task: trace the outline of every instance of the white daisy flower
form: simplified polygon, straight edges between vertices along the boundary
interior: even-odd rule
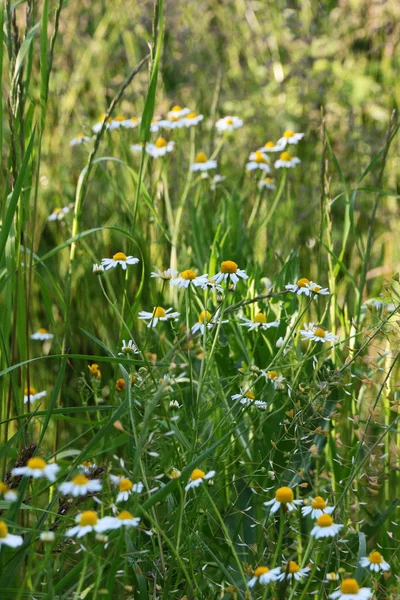
[[[119,252],[114,254],[112,258],[104,258],[101,260],[101,264],[105,269],[106,271],[119,265],[121,266],[123,270],[126,270],[127,265],[133,265],[138,263],[139,259],[132,256],[126,256],[123,252]]]
[[[261,151],[257,150],[257,151],[250,154],[249,161],[246,165],[246,170],[251,171],[256,169],[260,169],[268,173],[270,172],[269,161],[268,157],[264,155]]]
[[[329,288],[323,288],[318,284],[305,278],[301,278],[294,284],[289,284],[285,286],[285,289],[298,295],[304,294],[308,297],[320,295],[329,295]]]
[[[47,392],[46,391],[38,392],[37,393],[36,389],[31,386],[29,389],[25,387],[24,394],[24,404],[28,403],[28,401],[33,402],[34,402],[39,399],[46,396]]]
[[[300,140],[304,137],[304,133],[296,133],[290,130],[288,130],[284,132],[283,137],[280,138],[277,143],[276,146],[281,148],[283,149],[285,148],[287,144],[292,144],[297,145]]]
[[[175,286],[179,288],[188,288],[190,284],[196,286],[201,286],[208,282],[208,274],[204,274],[200,276],[196,276],[196,274],[193,270],[189,269],[181,272],[179,276],[175,278],[170,280],[170,285]]]
[[[276,188],[275,183],[274,185],[273,180],[271,177],[267,177],[265,178],[260,180],[258,184],[259,189],[264,189],[275,190]]]
[[[281,375],[280,375],[275,371],[274,370],[268,371],[262,370],[261,373],[263,374],[267,381],[271,382],[276,390],[280,390],[284,389],[284,387],[283,383],[286,379]]]
[[[137,152],[141,152],[143,151],[145,146],[144,145],[142,142],[141,142],[131,145],[131,151],[136,153]]]
[[[326,582],[336,581],[340,579],[340,577],[338,573],[334,572],[329,572],[331,573],[327,573],[326,578]]]
[[[236,116],[227,116],[220,119],[216,122],[215,126],[218,132],[232,131],[242,127],[243,123],[241,119]]]
[[[231,396],[232,401],[236,401],[239,400],[242,405],[249,406],[255,402],[255,394],[251,391],[244,392],[242,389],[240,392]]]
[[[238,268],[238,265],[234,261],[228,260],[221,263],[221,270],[215,275],[211,277],[211,281],[215,281],[216,283],[220,283],[223,281],[227,282],[230,280],[234,285],[238,284],[239,278],[248,279],[248,276],[244,270]]]
[[[125,117],[121,115],[116,115],[118,116],[113,117],[110,124],[109,129],[111,131],[112,131],[121,127],[122,125],[126,120],[126,118]]]
[[[267,322],[267,318],[264,314],[260,312],[260,313],[256,314],[253,319],[249,319],[242,317],[241,318],[242,323],[238,324],[243,327],[247,327],[251,331],[257,329],[266,330],[272,327],[278,327],[281,321],[275,321]]]
[[[316,525],[313,528],[309,534],[317,539],[335,537],[340,531],[344,526],[343,524],[335,524],[332,517],[328,514],[325,513],[318,517]]]
[[[170,312],[174,309],[170,308],[166,310],[162,307],[158,306],[153,309],[153,312],[142,311],[138,313],[138,318],[141,320],[149,320],[148,328],[152,327],[156,327],[159,321],[167,321],[171,319],[177,320],[180,314],[179,312]]]
[[[70,207],[68,206],[63,207],[65,208],[55,208],[52,213],[48,216],[47,221],[51,221],[62,220],[66,214],[70,213]]]
[[[260,151],[264,153],[277,152],[281,152],[283,147],[271,141],[267,141],[264,146],[258,149]]]
[[[23,539],[21,536],[15,535],[9,533],[7,524],[2,520],[0,520],[0,551],[2,545],[4,545],[13,548],[20,547],[23,543]]]
[[[203,120],[204,116],[200,114],[199,115],[193,112],[188,113],[183,119],[182,117],[182,122],[183,126],[188,127],[194,126],[198,124]]]
[[[375,572],[384,571],[390,571],[390,565],[383,558],[380,552],[374,550],[370,553],[368,557],[362,557],[359,562],[361,566],[365,568]]]
[[[9,489],[8,485],[4,482],[0,482],[0,493],[6,501],[13,502],[17,500],[18,499],[18,495],[16,491]]]
[[[182,407],[177,400],[171,400],[169,404],[169,408],[172,409],[180,409]]]
[[[167,374],[164,375],[159,381],[160,386],[164,384],[168,384],[163,388],[167,392],[173,392],[174,390],[175,389],[171,386],[173,385],[181,383],[186,383],[190,381],[191,380],[187,377],[185,371],[177,376],[171,376]]]
[[[59,485],[58,488],[61,493],[65,495],[70,495],[74,497],[84,496],[90,493],[93,493],[101,491],[102,487],[100,480],[96,479],[88,479],[84,474],[79,474],[70,481],[64,482]]]
[[[134,117],[129,118],[124,120],[121,125],[123,128],[132,129],[138,127],[141,121],[138,117],[132,116]]]
[[[368,299],[365,303],[366,306],[372,306],[377,310],[383,309],[389,312],[393,312],[395,308],[395,305],[389,300],[385,300],[377,298],[370,298],[372,299]]]
[[[204,309],[199,315],[198,320],[191,329],[193,335],[200,331],[201,335],[204,335],[205,329],[211,329],[217,325],[219,321],[219,310],[212,316],[210,312]],[[229,320],[224,320],[220,323],[227,323]]]
[[[218,186],[218,184],[223,183],[221,182],[225,181],[226,177],[219,174],[215,174],[211,180],[211,182],[210,189],[214,191]]]
[[[122,527],[130,528],[131,527],[138,527],[141,519],[137,517],[133,517],[131,513],[127,511],[121,511],[117,516],[112,518],[113,519],[112,524],[110,521],[110,529],[119,529]]]
[[[152,133],[156,133],[160,130],[161,126],[161,117],[159,116],[153,116],[151,123],[150,130]]]
[[[91,138],[81,133],[78,133],[70,142],[69,144],[71,147],[85,143],[87,143],[91,141]]]
[[[104,267],[100,264],[93,264],[93,268],[92,272],[95,274],[100,275],[103,273],[104,273]]]
[[[160,127],[166,129],[170,130],[177,129],[181,129],[185,124],[183,118],[175,117],[177,116],[168,116],[167,119],[164,119],[160,121]]]
[[[290,580],[293,579],[299,582],[303,577],[307,575],[310,570],[309,567],[300,568],[298,564],[294,561],[290,561],[285,565],[283,565],[281,574],[277,578],[278,581],[282,581],[286,579]]]
[[[278,169],[283,167],[286,168],[291,168],[301,163],[301,160],[297,157],[293,157],[289,152],[285,151],[280,154],[280,158],[274,163],[275,168]]]
[[[271,581],[276,581],[281,571],[280,566],[270,570],[268,567],[262,566],[258,566],[254,571],[254,575],[252,579],[248,582],[248,586],[251,590],[256,584],[258,582],[263,585],[268,585]]]
[[[167,142],[163,137],[159,137],[154,144],[150,143],[146,145],[145,149],[148,154],[154,158],[163,157],[168,153],[173,151],[175,142],[171,141]]]
[[[119,502],[127,501],[130,495],[134,493],[140,494],[143,490],[144,486],[142,482],[134,483],[129,479],[123,476],[124,475],[118,476],[110,475],[110,480],[114,485],[118,485],[119,491],[116,500],[117,504]]]
[[[301,341],[311,340],[317,342],[335,342],[338,338],[338,336],[325,330],[323,327],[318,326],[313,323],[304,324],[305,329],[299,331],[302,336]]]
[[[213,160],[209,160],[204,152],[199,152],[195,158],[195,162],[191,165],[190,170],[193,171],[206,171],[217,168],[217,161]]]
[[[39,340],[44,341],[49,340],[54,338],[54,335],[49,333],[47,329],[43,328],[39,328],[35,333],[30,336],[32,340]]]
[[[213,281],[211,277],[209,277],[207,281],[203,283],[199,286],[203,291],[208,290],[212,291],[213,292],[223,293],[223,289],[221,285]]]
[[[301,512],[304,517],[308,515],[315,519],[316,519],[325,514],[330,514],[334,511],[334,507],[329,507],[324,499],[320,496],[316,496],[310,503],[302,507]]]
[[[153,278],[157,278],[157,283],[161,283],[165,281],[169,281],[175,277],[178,273],[178,271],[169,268],[165,270],[161,271],[161,270],[157,268],[155,272],[151,272],[150,277]]]
[[[33,457],[28,460],[26,466],[12,469],[12,474],[15,476],[30,476],[33,478],[47,478],[51,482],[55,481],[57,473],[60,468],[56,463],[47,464],[42,458],[38,457]]]
[[[189,108],[183,108],[179,105],[175,105],[167,114],[167,117],[180,118],[189,115],[191,112]]]
[[[97,467],[97,464],[89,460],[85,460],[87,461],[83,461],[78,467],[78,471],[79,470],[85,474],[89,474],[94,471]]]
[[[129,340],[127,344],[125,340],[122,341],[122,345],[121,352],[117,355],[122,356],[126,354],[139,354],[139,350],[132,340]]]
[[[103,125],[104,119],[105,121],[106,114],[103,114],[98,122],[92,127],[92,131],[97,134],[101,129]],[[109,117],[106,122],[106,128],[107,130],[110,126],[112,121],[112,119],[113,118]]]
[[[65,535],[72,537],[80,538],[91,532],[102,533],[113,528],[113,517],[104,517],[103,519],[99,519],[96,512],[91,510],[87,510],[77,515],[75,520],[76,520],[77,525],[67,530]]]
[[[192,488],[196,488],[206,480],[208,480],[215,476],[216,472],[215,471],[211,471],[206,474],[205,472],[198,468],[197,468],[192,471],[188,484],[185,487],[185,492]]]
[[[271,506],[270,512],[273,514],[277,512],[281,507],[287,508],[290,512],[296,509],[296,505],[303,504],[303,500],[294,500],[294,493],[292,488],[286,487],[280,487],[276,492],[274,499],[264,503],[265,506]]]
[[[369,600],[373,596],[371,588],[361,588],[356,580],[352,578],[347,578],[342,581],[339,589],[329,595],[329,598],[333,600]]]

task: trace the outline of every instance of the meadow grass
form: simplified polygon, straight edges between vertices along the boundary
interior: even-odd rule
[[[128,2],[0,1],[2,96],[0,122],[2,204],[0,238],[0,496],[0,598],[264,599],[325,598],[355,600],[399,598],[399,480],[398,311],[400,307],[398,193],[399,4],[395,3],[215,0]]]

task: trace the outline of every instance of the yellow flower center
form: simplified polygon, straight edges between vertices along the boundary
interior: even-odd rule
[[[27,463],[27,467],[30,469],[44,469],[46,466],[46,462],[42,459],[38,457],[34,457],[34,458],[29,459]]]
[[[28,388],[25,388],[24,391],[24,395],[35,395],[36,393],[36,389],[32,387]]]
[[[260,576],[269,572],[271,570],[267,567],[263,566],[259,566],[254,570],[254,574],[256,577],[260,577]]]
[[[113,260],[116,261],[125,261],[127,260],[127,256],[122,252],[117,252],[117,253],[113,255]]]
[[[156,307],[153,312],[153,317],[158,318],[163,318],[166,316],[166,312],[164,308],[160,307]]]
[[[259,164],[262,163],[268,163],[268,161],[261,151],[257,150],[254,154],[253,158],[251,159],[255,162]]]
[[[315,286],[314,286],[312,291],[315,293],[319,293],[319,292],[321,289],[321,287],[317,285]]]
[[[281,503],[289,503],[293,501],[294,497],[293,491],[291,488],[287,487],[280,487],[276,492],[276,497],[275,495],[276,501],[277,501]]]
[[[200,152],[196,155],[195,162],[198,163],[204,163],[208,160],[206,155],[204,152]]]
[[[297,281],[297,285],[299,288],[303,288],[310,284],[310,281],[306,278],[302,278]]]
[[[162,148],[167,146],[167,141],[163,138],[161,137],[156,140],[155,145],[158,148]]]
[[[173,112],[180,112],[182,109],[182,107],[178,105],[175,105],[172,109]]]
[[[283,137],[288,138],[293,137],[294,133],[293,131],[289,130],[288,130],[284,132]]]
[[[249,391],[245,393],[245,397],[250,399],[253,400],[255,399],[255,396],[253,392],[251,391]]]
[[[178,479],[180,477],[181,473],[180,471],[176,469],[172,469],[169,475],[170,478],[173,479]]]
[[[85,137],[84,134],[80,133],[79,132],[76,136],[76,139],[83,139]]]
[[[197,468],[193,470],[191,476],[191,480],[194,481],[199,479],[203,479],[205,475],[205,472],[200,469]]]
[[[286,151],[285,151],[280,154],[280,160],[287,162],[291,161],[292,159],[292,157],[290,153]]]
[[[315,329],[314,334],[315,336],[319,337],[324,338],[326,337],[326,333],[325,330],[319,327]]]
[[[57,207],[53,210],[53,214],[59,214],[61,212],[61,208]]]
[[[356,580],[351,578],[348,578],[343,580],[340,587],[340,591],[344,594],[358,594],[360,588]]]
[[[201,312],[199,316],[199,321],[202,325],[205,322],[209,321],[211,318],[211,314],[209,311],[205,310]]]
[[[192,112],[188,114],[186,118],[189,119],[193,119],[197,117],[197,114],[193,112]]]
[[[299,572],[300,568],[296,562],[292,561],[291,560],[288,564],[288,571],[291,575],[292,574]]]
[[[180,276],[184,279],[187,280],[194,280],[196,277],[196,273],[192,270],[188,269],[188,270],[183,271]]]
[[[383,562],[383,558],[381,554],[377,551],[372,551],[374,552],[371,552],[368,558],[371,563],[375,564],[379,564]]]
[[[238,269],[238,265],[233,261],[229,260],[221,262],[221,272],[225,274],[231,274],[236,273]]]
[[[264,177],[264,182],[268,184],[271,184],[272,182],[272,178],[268,177],[266,177],[265,179]]]
[[[124,116],[118,115],[114,118],[114,121],[121,122],[125,121],[126,120]]]
[[[5,522],[4,521],[0,521],[0,539],[3,539],[7,537],[8,533],[8,528]]]
[[[87,461],[83,461],[81,464],[81,466],[88,468],[91,468],[93,466],[93,462],[88,460]]]
[[[320,527],[329,527],[333,524],[333,520],[331,516],[327,514],[322,514],[317,520],[317,525]]]
[[[321,509],[321,510],[325,509],[327,505],[326,504],[325,500],[320,496],[318,496],[314,498],[314,499],[311,503],[312,508],[315,509]]]
[[[8,485],[3,482],[0,482],[0,494],[5,494],[8,490]]]
[[[44,328],[39,328],[38,330],[38,334],[39,333],[45,334],[48,333],[48,330]]]
[[[272,148],[276,145],[271,141],[268,141],[264,146],[266,148]]]
[[[138,122],[138,118],[136,117],[131,117],[130,120],[134,123]]]
[[[119,486],[119,488],[121,492],[125,491],[129,491],[132,489],[133,485],[133,483],[128,479],[124,478],[120,481]]]
[[[232,125],[233,123],[233,119],[231,117],[227,117],[225,120],[225,123],[229,125]]]
[[[89,510],[83,512],[80,517],[79,524],[81,526],[89,526],[87,525],[93,526],[97,524],[98,520],[98,518],[96,512]]]
[[[273,380],[277,379],[279,378],[279,374],[275,371],[268,371],[266,375],[267,375],[268,379]]]
[[[117,518],[121,520],[131,520],[133,519],[133,515],[128,511],[122,511],[122,512],[118,514]]]
[[[261,312],[254,316],[253,322],[258,323],[266,323],[267,321],[266,316],[262,313]]]
[[[85,475],[81,474],[79,474],[72,479],[72,483],[76,485],[86,485],[89,481],[89,480]]]
[[[178,122],[180,120],[179,116],[172,115],[171,114],[168,118],[169,121],[174,122]]]

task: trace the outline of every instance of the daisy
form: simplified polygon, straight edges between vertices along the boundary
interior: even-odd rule
[[[161,270],[157,268],[155,272],[151,272],[150,277],[153,278],[157,278],[157,283],[161,283],[164,281],[169,281],[175,277],[178,273],[178,271],[169,268],[165,270],[161,271]]]
[[[122,252],[118,252],[111,258],[102,258],[101,264],[105,269],[106,271],[119,265],[121,266],[123,270],[126,270],[127,265],[133,265],[138,263],[139,259],[132,256],[127,256]]]
[[[141,142],[131,145],[131,151],[134,152],[142,152],[144,149],[144,144]]]
[[[239,128],[243,125],[243,121],[236,116],[227,116],[220,119],[216,122],[215,126],[218,132],[232,131]]]
[[[177,469],[173,468],[172,468],[168,475],[169,478],[173,480],[178,479],[181,477],[181,471]]]
[[[199,330],[202,335],[204,335],[205,329],[211,329],[218,324],[219,320],[219,310],[215,313],[213,317],[209,311],[203,310],[199,315],[198,320],[191,329],[192,334],[196,334]],[[220,323],[227,323],[229,320],[224,320]]]
[[[111,517],[106,517],[99,520],[96,511],[88,510],[77,515],[75,520],[76,520],[77,525],[67,530],[65,535],[80,538],[93,531],[99,533],[112,529],[113,522]]]
[[[302,336],[301,341],[310,340],[317,342],[335,342],[338,338],[338,336],[325,330],[325,328],[318,326],[313,323],[304,324],[305,329],[299,331]]]
[[[271,177],[267,177],[259,181],[258,185],[259,189],[264,189],[275,190],[276,188],[275,183],[274,185],[273,180]]]
[[[137,347],[134,343],[133,340],[129,340],[127,344],[125,340],[122,341],[122,345],[121,352],[117,355],[122,356],[126,354],[139,354],[139,351]]]
[[[130,528],[128,527],[138,527],[141,519],[137,517],[133,517],[131,513],[127,511],[121,511],[117,516],[113,518],[113,529],[119,529],[122,527]]]
[[[2,545],[9,546],[7,547],[15,548],[22,545],[24,539],[20,536],[11,534],[8,531],[8,526],[4,521],[0,520],[0,550]]]
[[[323,514],[317,519],[317,523],[309,534],[317,539],[335,537],[345,525],[339,524],[335,524],[332,517],[328,514]]]
[[[78,467],[79,470],[85,474],[89,474],[91,473],[97,468],[97,464],[89,460],[86,460],[81,463]]]
[[[383,309],[389,312],[393,312],[395,308],[395,305],[388,300],[385,300],[377,298],[370,298],[372,299],[368,299],[365,303],[366,306],[372,306],[377,310]]]
[[[279,327],[280,321],[267,322],[267,318],[264,314],[260,312],[260,313],[256,314],[253,319],[248,319],[241,316],[241,320],[244,322],[239,324],[240,326],[247,327],[251,332],[255,329],[259,329],[266,330],[272,327]]]
[[[150,129],[151,132],[154,133],[158,132],[161,127],[161,117],[159,116],[154,116],[152,119]]]
[[[290,130],[288,130],[284,132],[283,137],[279,139],[276,145],[279,149],[279,147],[283,149],[285,148],[287,144],[292,144],[297,145],[299,141],[300,140],[304,137],[304,133],[295,133]]]
[[[284,167],[289,168],[291,168],[301,163],[301,160],[297,157],[292,157],[292,156],[289,152],[285,151],[280,154],[280,158],[276,161],[275,161],[274,165],[276,169]]]
[[[327,573],[326,578],[326,582],[336,581],[340,579],[340,577],[338,573],[334,572],[329,572],[331,573]]]
[[[70,213],[70,207],[68,206],[63,207],[65,208],[55,208],[52,213],[48,216],[47,221],[51,221],[62,220],[66,214]]]
[[[55,481],[57,473],[60,468],[56,463],[47,464],[42,458],[38,457],[33,457],[28,460],[26,466],[12,469],[12,474],[15,476],[21,476],[19,475],[30,476],[35,479],[42,477],[47,478],[51,482]]]
[[[257,151],[250,154],[249,161],[246,165],[246,170],[249,171],[253,170],[258,169],[264,170],[266,173],[270,173],[269,160],[261,151],[257,150]]]
[[[196,488],[206,480],[208,480],[215,476],[216,472],[215,471],[211,471],[206,474],[205,472],[198,468],[197,468],[192,471],[188,484],[185,487],[185,492],[192,488]]]
[[[168,129],[170,130],[178,128],[182,128],[184,125],[183,119],[180,118],[175,116],[169,116],[165,119],[161,120],[159,124],[161,129],[162,128]]]
[[[246,406],[250,406],[251,404],[255,403],[255,394],[251,391],[244,392],[242,389],[240,392],[231,396],[232,401],[240,400],[240,403]]]
[[[211,169],[215,169],[217,166],[217,161],[213,160],[209,160],[204,152],[199,152],[195,158],[195,162],[191,165],[190,170],[193,171],[207,171]]]
[[[92,131],[97,134],[101,129],[103,125],[106,115],[107,114],[103,114],[100,119],[98,123],[97,123],[92,127]],[[108,129],[109,128],[112,121],[111,117],[109,117],[106,122],[106,129]]]
[[[342,581],[339,589],[331,594],[330,594],[329,598],[333,600],[369,600],[372,596],[372,592],[370,588],[361,588],[356,580],[352,578],[347,578]]]
[[[47,329],[43,328],[39,328],[35,333],[31,335],[31,339],[44,341],[49,340],[54,338],[54,335],[49,333]]]
[[[104,267],[100,264],[93,264],[93,273],[98,275],[102,275],[100,274],[104,273]]]
[[[209,290],[213,292],[223,293],[223,289],[221,285],[212,280],[213,279],[209,277],[204,283],[200,284],[200,288],[204,291]]]
[[[286,508],[291,512],[296,508],[296,505],[302,504],[303,500],[294,500],[294,493],[292,489],[288,487],[280,487],[276,492],[274,499],[264,503],[265,506],[271,506],[270,512],[273,514],[277,512],[281,507]]]
[[[306,516],[309,515],[313,518],[317,518],[325,514],[330,514],[334,511],[334,507],[329,507],[324,499],[320,496],[316,496],[309,505],[303,506],[301,510],[302,516]]]
[[[126,120],[126,119],[124,116],[118,115],[112,119],[109,127],[110,131],[120,128],[122,125]]]
[[[188,288],[190,284],[191,284],[197,287],[205,284],[208,280],[208,273],[200,276],[196,276],[196,274],[193,270],[189,269],[180,273],[180,275],[174,279],[170,280],[170,285],[175,286],[179,288]]]
[[[91,138],[81,133],[79,133],[70,141],[69,145],[72,147],[77,145],[81,145],[83,143],[87,143],[91,141]]]
[[[258,581],[260,584],[267,585],[272,581],[276,581],[281,572],[281,567],[277,567],[271,570],[267,567],[263,566],[258,566],[254,571],[254,575],[252,579],[248,583],[248,588],[253,588]]]
[[[285,289],[298,295],[304,294],[308,297],[310,297],[314,294],[323,295],[329,295],[329,288],[323,288],[318,284],[305,278],[301,278],[294,284],[289,284],[285,286]]]
[[[58,488],[62,494],[66,495],[70,495],[74,497],[84,496],[90,493],[101,491],[102,487],[100,480],[96,479],[90,480],[84,474],[79,474],[70,481],[64,482],[60,484]]]
[[[155,158],[162,157],[166,155],[166,153],[173,152],[175,142],[171,141],[167,142],[163,137],[159,137],[154,144],[147,144],[145,149],[148,154]]]
[[[376,572],[382,571],[386,571],[390,570],[390,565],[383,558],[379,551],[374,551],[370,553],[368,557],[362,557],[359,562],[362,567],[369,569]]]
[[[35,388],[31,387],[29,388],[25,388],[24,393],[24,404],[28,403],[28,401],[33,402],[41,398],[46,396],[47,391],[37,392]]]
[[[195,112],[191,112],[185,116],[182,120],[182,122],[183,126],[188,127],[194,126],[198,124],[203,120],[204,116],[200,114],[198,116]]]
[[[132,117],[128,119],[126,119],[122,122],[121,126],[128,129],[132,129],[137,127],[140,123],[140,119],[137,117]]]
[[[175,105],[167,114],[167,117],[171,117],[180,118],[187,115],[191,114],[191,112],[189,108],[183,108],[179,105]]]
[[[280,375],[275,371],[272,370],[267,372],[265,371],[261,371],[261,372],[267,380],[271,382],[276,390],[280,390],[284,389],[283,383],[286,379],[281,375]]]
[[[215,174],[212,179],[210,189],[214,191],[217,188],[218,184],[223,182],[224,180],[225,182],[226,177],[218,174]]]
[[[0,482],[0,493],[6,501],[13,502],[17,500],[18,499],[18,495],[16,491],[12,490],[10,490],[7,484],[3,482]]]
[[[220,283],[223,281],[227,282],[231,281],[235,286],[241,277],[243,279],[248,279],[248,276],[244,270],[238,268],[238,265],[234,261],[228,260],[221,263],[221,270],[215,275],[211,277],[211,281],[215,281],[216,283]]]
[[[171,307],[166,310],[162,307],[158,306],[153,309],[153,312],[142,311],[138,313],[138,318],[141,320],[149,320],[148,328],[152,327],[156,327],[159,321],[167,321],[171,319],[177,320],[180,314],[179,312],[170,312],[174,310]]]
[[[135,484],[129,479],[123,476],[118,476],[110,475],[110,480],[114,485],[118,485],[119,489],[119,494],[117,495],[116,502],[127,501],[129,497],[132,493],[136,493],[140,494],[144,487],[143,483],[139,482]]]
[[[290,580],[294,579],[299,582],[310,570],[309,566],[301,569],[297,563],[293,561],[289,561],[287,564],[282,567],[282,573],[278,576],[277,580],[282,581],[286,579]]]
[[[282,147],[278,145],[271,141],[267,141],[264,146],[258,149],[260,151],[264,153],[277,152],[282,150]]]

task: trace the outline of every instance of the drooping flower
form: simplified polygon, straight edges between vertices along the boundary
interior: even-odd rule
[[[33,457],[28,460],[26,466],[22,467],[17,467],[11,470],[14,476],[29,476],[33,478],[47,478],[50,482],[54,482],[57,474],[60,468],[56,463],[52,463],[48,464],[42,458],[38,457]]]
[[[100,275],[104,273],[104,267],[100,264],[93,264],[93,273],[97,275]]]
[[[69,144],[71,147],[85,143],[87,143],[91,141],[91,138],[81,133],[78,133],[70,142]]]
[[[151,123],[150,130],[153,133],[157,133],[161,127],[161,123],[162,121],[161,117],[157,115],[158,116],[153,116]]]
[[[66,495],[70,495],[74,497],[83,496],[100,491],[101,491],[102,487],[100,480],[96,479],[89,479],[83,474],[79,474],[70,481],[64,482],[59,485],[59,489],[62,494]]]
[[[216,472],[215,471],[211,471],[207,473],[198,468],[197,468],[192,471],[188,484],[185,487],[185,492],[192,488],[195,488],[202,484],[205,481],[210,479],[215,476]]]
[[[179,288],[184,288],[188,289],[189,285],[200,286],[204,285],[208,280],[208,274],[204,274],[199,276],[196,275],[195,271],[191,270],[192,269],[188,269],[180,273],[180,275],[175,278],[170,280],[170,285],[175,286]]]
[[[300,334],[302,335],[301,341],[310,340],[317,342],[335,342],[338,338],[338,336],[325,330],[326,329],[313,323],[304,324],[304,329],[300,330]]]
[[[276,390],[280,390],[284,389],[284,387],[283,383],[285,380],[285,378],[277,372],[273,370],[268,371],[262,370],[261,373],[263,374],[267,381],[271,382]]]
[[[153,278],[157,278],[158,283],[161,283],[165,281],[169,281],[175,277],[178,273],[179,272],[170,268],[167,269],[162,271],[161,270],[157,268],[155,272],[151,272],[150,277]]]
[[[271,569],[265,566],[258,566],[254,571],[254,575],[248,583],[248,588],[253,588],[256,584],[258,582],[263,585],[266,585],[273,581],[276,581],[281,572],[281,567],[278,567]]]
[[[285,486],[280,488],[276,491],[275,498],[271,500],[263,503],[266,506],[271,506],[270,512],[274,514],[276,512],[282,507],[287,508],[287,510],[291,511],[295,510],[296,506],[303,503],[303,500],[294,500],[294,493],[292,488],[286,487]]]
[[[41,398],[46,396],[47,392],[46,391],[38,392],[35,388],[31,386],[30,388],[25,388],[24,391],[24,396],[23,400],[25,405],[29,401],[32,403]]]
[[[303,517],[309,515],[313,518],[317,518],[324,514],[331,514],[335,508],[327,505],[326,501],[320,496],[316,496],[310,503],[302,507],[301,512]]]
[[[180,314],[179,312],[174,312],[172,308],[168,308],[166,311],[163,307],[158,306],[153,309],[153,312],[142,311],[138,313],[138,318],[141,320],[149,321],[147,328],[156,327],[159,321],[167,321],[171,319],[177,320]]]
[[[232,131],[239,128],[243,125],[243,121],[239,117],[235,116],[227,116],[220,119],[216,122],[215,126],[218,132]]]
[[[267,173],[271,172],[270,171],[269,162],[269,158],[260,151],[258,150],[250,154],[249,160],[246,164],[246,170],[249,171],[260,169]]]
[[[49,333],[47,329],[43,328],[39,328],[35,333],[31,335],[31,339],[44,341],[49,340],[54,338],[54,335]]]
[[[5,501],[14,502],[18,499],[18,495],[16,491],[9,488],[7,484],[3,482],[0,482],[0,495],[3,496],[3,497]]]
[[[208,310],[204,310],[199,313],[198,321],[192,326],[191,331],[193,335],[200,331],[201,335],[204,335],[205,329],[212,329],[218,322],[217,314],[215,314],[213,318],[211,314]],[[228,321],[222,321],[225,323]]]
[[[355,578],[345,578],[342,582],[339,589],[334,592],[328,597],[333,600],[369,600],[372,596],[372,590],[365,587],[361,588]]]
[[[263,401],[257,400],[256,401],[254,392],[241,390],[240,393],[232,395],[231,398],[234,402],[235,401],[239,400],[241,404],[247,407],[254,406],[260,409],[264,409],[267,407],[267,403]]]
[[[241,318],[242,323],[238,324],[243,327],[247,327],[251,331],[257,329],[266,330],[272,327],[278,327],[281,321],[273,321],[267,322],[267,318],[264,314],[260,312],[255,315],[253,319],[249,319],[242,317]]]
[[[140,143],[132,144],[130,148],[132,152],[136,153],[143,152],[143,151],[145,147],[143,143],[144,142],[138,142]]]
[[[310,535],[318,539],[324,538],[335,537],[345,525],[339,524],[335,524],[332,517],[328,514],[323,514],[317,518],[317,522],[313,529],[311,530]]]
[[[159,137],[154,144],[150,143],[146,145],[145,149],[148,154],[154,158],[162,157],[169,153],[173,151],[175,142],[171,141],[167,142],[163,137]]]
[[[128,343],[124,340],[122,342],[121,352],[118,353],[119,356],[137,354],[141,353],[139,351],[139,350],[133,341],[134,340],[129,340]]]
[[[217,161],[213,160],[209,160],[204,152],[199,152],[195,158],[195,162],[191,165],[190,170],[195,172],[196,171],[203,171],[205,172],[209,170],[217,168]]]
[[[275,161],[274,165],[276,169],[282,168],[292,168],[301,163],[301,160],[297,157],[293,157],[289,152],[285,151],[280,154],[280,158],[276,161]]]
[[[382,554],[375,550],[368,555],[370,556],[362,557],[359,562],[361,566],[372,571],[377,572],[382,571],[386,571],[390,570],[390,565],[383,558]]]
[[[2,520],[0,520],[0,551],[3,544],[4,545],[13,548],[19,547],[23,544],[23,540],[22,536],[14,535],[9,533],[7,524]]]
[[[126,270],[127,265],[133,265],[138,263],[139,259],[132,256],[127,256],[122,252],[118,252],[111,258],[104,258],[101,260],[101,264],[106,271],[119,265],[121,266],[123,270]]]
[[[230,260],[226,260],[221,263],[220,271],[215,275],[211,277],[211,281],[215,281],[216,283],[220,283],[223,281],[227,282],[230,281],[235,285],[237,284],[240,278],[247,280],[248,276],[245,271],[239,268],[236,262]]]
[[[272,178],[270,177],[264,177],[266,178],[260,180],[258,184],[258,186],[260,189],[264,189],[275,190],[276,188]]]
[[[225,181],[226,177],[219,174],[216,174],[212,177],[211,182],[210,189],[214,191],[215,190],[217,189],[218,185],[224,181]]]
[[[297,145],[300,140],[304,137],[304,133],[296,133],[291,130],[286,130],[283,135],[278,141],[276,145],[278,148],[282,148],[283,149],[289,144]]]

